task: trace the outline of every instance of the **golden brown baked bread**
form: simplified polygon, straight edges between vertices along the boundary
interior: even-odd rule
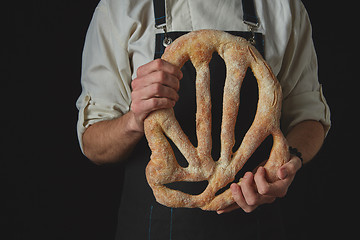
[[[179,38],[168,47],[161,58],[181,68],[187,60],[191,60],[196,70],[196,100],[197,104],[196,121],[196,130],[198,142],[198,146],[193,146],[181,128],[175,117],[173,109],[165,109],[152,112],[145,121],[145,132],[152,154],[146,169],[147,180],[153,191],[155,197],[158,202],[169,207],[200,208],[204,210],[217,210],[225,208],[234,202],[230,189],[216,196],[217,191],[233,181],[237,173],[266,137],[271,134],[273,138],[273,146],[268,160],[265,166],[268,182],[277,181],[277,169],[289,160],[288,145],[279,127],[282,97],[281,87],[271,70],[257,50],[243,38],[234,36],[224,32],[213,30],[201,30],[188,33]],[[218,161],[213,160],[211,154],[212,145],[211,128],[211,108],[209,63],[215,50],[225,61],[227,70],[223,98],[223,112],[221,130],[221,153]],[[239,106],[241,85],[248,67],[251,68],[258,82],[259,98],[256,115],[237,152],[232,152],[235,141],[234,130]],[[179,181],[194,182],[208,180],[207,188],[200,195],[192,195],[168,188],[164,184]],[[164,134],[171,139],[187,160],[189,164],[186,168],[181,167],[176,160],[172,149]]]

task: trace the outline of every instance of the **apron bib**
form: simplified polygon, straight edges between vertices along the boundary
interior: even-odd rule
[[[240,209],[232,212],[219,215],[215,212],[209,212],[198,209],[170,208],[157,203],[151,189],[146,180],[145,169],[151,154],[151,152],[144,136],[134,150],[125,167],[124,180],[118,217],[117,240],[183,240],[187,239],[192,240],[233,239],[237,237],[241,239],[271,239],[272,234],[279,240],[283,234],[282,221],[276,202],[272,204],[258,207],[254,212],[247,214]],[[179,99],[174,108],[176,118],[194,146],[197,146],[195,117],[196,107],[195,83],[196,71],[189,60],[181,69],[184,76],[180,82]],[[212,130],[213,148],[212,153],[213,159],[218,159],[220,154],[220,137],[223,91],[226,74],[225,64],[221,57],[215,52],[210,63],[210,81],[212,105]],[[236,135],[236,143],[234,148],[238,148],[242,139],[253,121],[256,112],[258,97],[257,82],[249,68],[242,85],[240,105],[235,131]],[[268,159],[272,144],[272,139],[268,138],[256,151],[237,175],[235,182],[247,171],[251,171],[261,162]],[[166,43],[169,39],[174,40],[188,32],[167,32],[160,34],[156,34],[156,43],[154,59],[160,58],[165,49]],[[200,194],[206,187],[207,181],[194,183],[172,183],[166,186],[192,194]],[[239,36],[252,40],[258,51],[264,56],[264,45],[262,33],[254,33],[251,28],[249,32],[228,32],[234,35]],[[252,0],[243,0],[244,20],[257,27],[257,19]],[[165,24],[165,1],[154,1],[156,26]],[[169,139],[177,160],[182,167],[186,167],[188,163],[173,143]]]

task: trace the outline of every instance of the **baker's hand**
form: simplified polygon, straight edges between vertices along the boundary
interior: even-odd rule
[[[132,98],[132,102],[130,107],[130,111],[133,112],[139,131],[143,131],[143,122],[150,112],[160,109],[170,108],[174,106],[179,97],[177,93],[179,89],[179,82],[183,75],[179,68],[161,59],[157,59],[141,66],[137,70],[137,77],[131,82],[132,90],[131,96]]]
[[[295,176],[296,172],[300,169],[302,165],[301,161],[298,157],[294,156],[285,164],[279,169],[277,173],[279,180],[272,183],[267,182],[265,175],[265,170],[262,166],[258,168],[255,174],[248,172],[246,173],[239,184],[234,183],[230,186],[235,203],[226,208],[222,210],[217,211],[218,215],[219,214],[232,211],[236,209],[241,208],[247,213],[251,212],[256,209],[260,205],[268,203],[272,203],[278,197],[283,197],[286,195],[288,188],[292,182]]]

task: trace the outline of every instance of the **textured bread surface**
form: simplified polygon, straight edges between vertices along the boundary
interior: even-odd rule
[[[190,60],[196,69],[196,130],[198,146],[193,146],[177,121],[172,108],[154,111],[145,119],[145,134],[152,152],[150,160],[146,168],[146,177],[157,201],[162,204],[171,207],[200,208],[204,210],[219,210],[231,205],[234,201],[230,189],[216,196],[217,191],[234,180],[237,173],[269,134],[273,136],[273,146],[268,160],[265,165],[267,180],[272,183],[277,180],[277,171],[289,158],[288,144],[280,129],[280,120],[282,96],[280,84],[259,52],[246,40],[221,31],[213,30],[202,30],[191,32],[179,38],[166,48],[162,59],[171,63],[181,68],[186,61]],[[212,144],[211,127],[211,107],[209,62],[215,50],[225,61],[227,75],[225,81],[223,97],[223,109],[220,140],[221,144],[220,158],[215,162],[211,155]],[[235,141],[235,135],[234,130],[240,102],[240,87],[249,66],[252,70],[258,82],[259,96],[257,110],[254,120],[237,151],[232,151]],[[200,194],[192,195],[168,188],[164,184],[180,181],[195,182],[208,180],[207,188]],[[189,164],[186,168],[180,166],[165,135],[172,141],[185,157]]]

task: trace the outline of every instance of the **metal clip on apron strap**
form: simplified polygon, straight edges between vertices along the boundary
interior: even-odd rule
[[[248,30],[251,32],[252,36],[248,39],[250,43],[254,45],[256,44],[255,37],[255,31],[259,26],[259,20],[256,14],[253,0],[242,0],[243,12],[243,22],[248,26]],[[158,29],[163,29],[164,31],[164,36],[163,45],[166,47],[172,43],[172,39],[168,36],[167,32],[166,21],[165,4],[165,0],[153,0],[153,4],[155,17],[155,27]]]
[[[166,23],[165,4],[165,0],[153,0],[153,4],[155,17],[155,27],[158,29],[163,29],[164,31],[164,36],[163,45],[166,47],[172,43],[172,39],[168,36],[167,31]]]
[[[243,14],[243,22],[248,26],[248,30],[252,33],[252,37],[249,38],[251,39],[248,39],[251,44],[254,45],[256,44],[255,37],[255,31],[259,26],[259,20],[256,14],[253,0],[242,0]]]

